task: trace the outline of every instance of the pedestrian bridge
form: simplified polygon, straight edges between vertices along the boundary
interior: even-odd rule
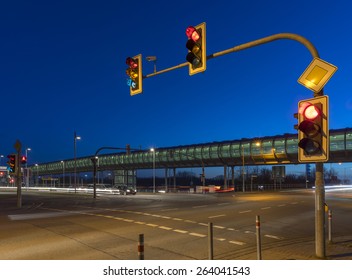
[[[97,165],[99,170],[129,170],[171,168],[204,167],[229,166],[256,165],[299,164],[298,159],[298,138],[297,134],[282,134],[284,135],[270,136],[259,138],[250,138],[218,142],[180,146],[157,148],[153,151],[147,150],[136,150],[132,149],[130,153],[122,152],[98,155],[98,160]],[[38,164],[30,166],[33,175],[50,175],[74,172],[76,163],[76,172],[93,172],[93,163],[91,159],[94,155],[83,157],[75,159],[70,159]],[[340,162],[351,162],[352,158],[352,128],[345,128],[343,129],[330,130],[330,149],[329,162],[333,163]]]

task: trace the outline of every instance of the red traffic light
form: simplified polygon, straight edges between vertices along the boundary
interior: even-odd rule
[[[309,120],[313,120],[317,118],[319,116],[321,116],[321,112],[319,108],[313,104],[308,103],[304,103],[302,107],[303,108],[299,108],[301,109],[299,110],[303,112],[299,112],[303,115],[303,117]]]
[[[129,56],[126,60],[126,64],[132,69],[134,69],[138,67],[138,64],[136,60],[130,57]]]
[[[25,156],[21,156],[21,164],[26,164],[27,162],[27,157]]]
[[[186,34],[188,38],[196,42],[197,41],[199,40],[200,36],[200,34],[199,34],[194,26],[189,26],[186,30]]]

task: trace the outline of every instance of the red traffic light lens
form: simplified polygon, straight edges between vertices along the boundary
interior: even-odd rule
[[[130,68],[134,69],[138,67],[138,65],[136,61],[137,60],[132,59],[134,58],[129,57],[126,59],[126,63]]]
[[[317,118],[321,113],[319,109],[315,105],[311,104],[307,104],[304,108],[303,110],[303,114],[304,118],[311,120],[313,120]]]
[[[200,37],[200,36],[195,27],[191,26],[189,26],[186,30],[186,34],[188,38],[193,40],[194,41],[198,41]]]

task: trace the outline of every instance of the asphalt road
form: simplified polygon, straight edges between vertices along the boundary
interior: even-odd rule
[[[137,247],[139,234],[144,234],[144,251],[145,259],[164,260],[208,259],[208,235],[209,223],[213,224],[214,259],[241,259],[241,256],[256,252],[256,216],[260,216],[260,230],[263,250],[291,244],[299,244],[314,239],[315,234],[314,223],[314,190],[301,190],[300,191],[212,194],[138,194],[134,196],[126,196],[100,195],[95,201],[92,196],[82,195],[23,191],[23,206],[19,210],[16,206],[16,193],[8,192],[0,192],[0,259],[33,259],[38,260],[53,259],[57,260],[84,259],[102,260],[115,259],[131,260],[138,259]],[[352,231],[351,215],[352,207],[352,190],[326,191],[326,202],[333,211],[333,232],[335,237],[351,235]]]

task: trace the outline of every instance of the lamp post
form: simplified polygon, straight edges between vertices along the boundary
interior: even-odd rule
[[[81,138],[79,135],[78,137],[75,130],[74,133],[74,186],[75,192],[76,194],[77,178],[76,174],[77,168],[76,151],[76,144],[77,140],[80,140]]]
[[[27,189],[29,185],[29,174],[27,165],[28,159],[28,151],[31,151],[31,148],[26,148],[25,153],[26,158],[25,169],[25,184]]]
[[[154,194],[156,190],[155,183],[155,150],[156,149],[152,148],[150,150],[153,154],[153,192]]]
[[[245,192],[245,177],[244,170],[245,166],[243,165],[245,165],[244,152],[244,145],[242,144],[241,148],[242,146],[242,191]]]
[[[156,65],[157,57],[155,56],[148,56],[147,55],[146,60],[150,62],[150,61],[154,62],[154,73],[158,72],[156,70]]]
[[[61,164],[62,162],[63,172],[62,186],[64,189],[65,183],[65,163],[62,159]]]
[[[36,183],[36,187],[38,187],[39,181],[39,165],[37,164],[35,164],[37,170]]]

